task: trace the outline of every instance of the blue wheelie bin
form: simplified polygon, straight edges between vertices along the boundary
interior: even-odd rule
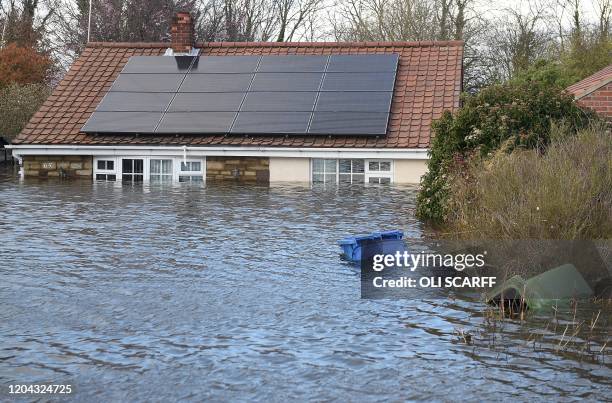
[[[362,255],[362,242],[368,240],[401,240],[403,237],[403,232],[395,230],[397,231],[392,231],[374,232],[370,234],[343,238],[337,242],[342,249],[342,256],[346,259],[353,262],[360,262]]]

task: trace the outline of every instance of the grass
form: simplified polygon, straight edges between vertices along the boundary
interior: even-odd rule
[[[563,126],[552,127],[553,141],[544,153],[534,150],[516,150],[510,153],[501,150],[488,159],[479,159],[472,162],[464,175],[457,175],[453,181],[450,201],[451,211],[445,230],[453,237],[469,239],[612,239],[612,135],[608,127],[597,125],[573,134]]]

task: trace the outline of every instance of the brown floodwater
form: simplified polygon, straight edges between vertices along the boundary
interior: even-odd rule
[[[416,188],[399,186],[330,188],[283,185],[270,187],[218,185],[127,186],[86,181],[20,181],[5,167],[0,182],[0,400],[7,400],[9,384],[71,383],[76,401],[264,400],[268,401],[315,400],[360,401],[435,400],[608,400],[612,394],[611,311],[607,303],[581,303],[575,312],[543,313],[525,318],[500,320],[477,296],[428,295],[404,300],[361,300],[359,270],[340,259],[336,240],[346,235],[386,229],[401,229],[411,238],[421,239],[424,226],[413,216]],[[590,323],[600,313],[592,330]]]

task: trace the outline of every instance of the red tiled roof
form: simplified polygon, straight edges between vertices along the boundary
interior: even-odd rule
[[[584,79],[568,87],[567,91],[574,95],[575,99],[579,99],[591,93],[601,87],[611,82],[612,82],[612,64]]]
[[[266,43],[222,42],[198,44],[202,55],[248,55],[253,54],[282,55],[369,54],[396,53],[400,55],[387,136],[378,137],[293,135],[289,136],[183,135],[97,135],[84,133],[80,130],[131,56],[140,55],[162,55],[170,44],[164,43],[90,43],[74,63],[56,88],[13,142],[17,144],[59,144],[92,145],[136,144],[149,145],[204,145],[306,147],[369,147],[392,148],[428,148],[430,141],[432,120],[439,118],[444,110],[453,110],[459,106],[462,77],[463,41],[446,41],[440,42],[277,43]]]

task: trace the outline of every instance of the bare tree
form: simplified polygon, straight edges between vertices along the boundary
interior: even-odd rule
[[[276,0],[276,4],[278,19],[278,31],[277,42],[293,41],[297,32],[305,26],[312,17],[322,10],[323,0]]]
[[[608,40],[610,36],[610,27],[612,16],[612,0],[597,0],[598,21],[598,34],[601,40]]]
[[[213,36],[207,39],[215,41],[223,40],[230,41],[267,41],[271,39],[273,35],[275,19],[273,9],[274,5],[271,0],[211,0],[215,5],[210,9],[216,13],[207,15],[207,17],[219,22],[218,26],[219,30]],[[208,25],[205,19],[201,24]]]
[[[335,40],[370,41],[385,40],[389,41],[442,40],[463,40],[465,44],[464,59],[464,88],[471,91],[480,84],[479,74],[482,69],[478,68],[480,56],[479,43],[484,36],[485,22],[474,7],[476,3],[474,0],[344,0],[338,7],[335,15],[331,17]]]
[[[323,0],[211,0],[200,2],[203,17],[199,23],[204,33],[201,38],[212,41],[216,40],[237,41],[290,41],[304,37],[323,8]]]
[[[106,41],[151,42],[160,41],[168,39],[171,18],[177,10],[186,10],[192,12],[195,18],[199,18],[199,11],[196,5],[196,0],[92,0],[91,41]],[[55,38],[61,46],[74,55],[78,54],[84,48],[87,37],[89,10],[89,0],[46,0],[57,10],[53,23],[56,30]]]
[[[396,41],[403,40],[430,40],[437,39],[439,35],[440,18],[437,14],[434,2],[426,0],[345,0],[339,4],[335,14],[334,26],[334,34],[337,40],[367,40],[371,41],[380,40]]]
[[[47,51],[46,36],[49,30],[48,24],[50,19],[53,15],[55,10],[52,8],[41,9],[39,0],[0,0],[0,14],[2,22],[2,43],[8,43],[12,42],[25,47],[32,47],[42,51]]]
[[[546,7],[531,2],[528,13],[516,8],[505,9],[503,15],[492,21],[491,27],[483,41],[481,48],[482,60],[480,74],[489,81],[510,79],[533,64],[536,60],[548,58],[551,53],[551,45],[553,41],[554,35],[547,22],[546,13]]]

